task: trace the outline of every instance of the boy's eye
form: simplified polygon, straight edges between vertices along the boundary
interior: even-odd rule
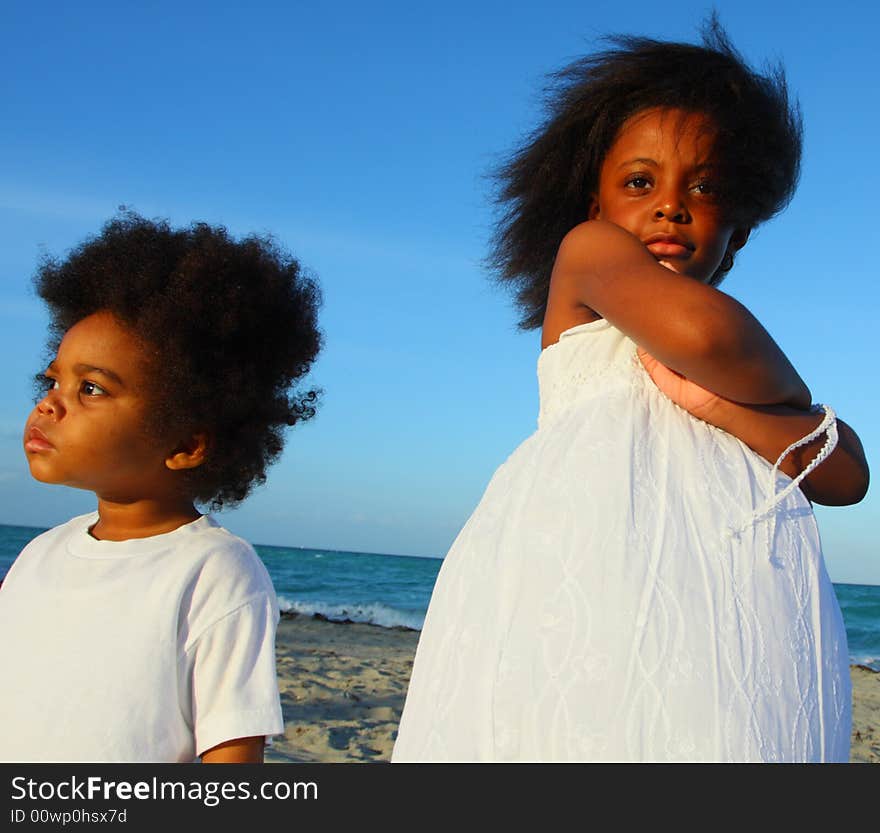
[[[32,390],[34,395],[34,404],[38,403],[46,397],[50,391],[59,387],[57,380],[50,377],[45,373],[40,372],[33,376],[33,386]]]
[[[95,396],[102,396],[106,394],[105,390],[95,383],[90,381],[84,381],[81,386],[81,392],[85,395],[90,397]]]

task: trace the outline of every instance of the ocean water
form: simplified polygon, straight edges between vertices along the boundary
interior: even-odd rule
[[[332,620],[362,622],[385,627],[400,627],[421,630],[433,586],[442,561],[438,559],[316,549],[255,545],[273,580],[281,609],[307,615],[318,614]],[[880,672],[880,585],[833,584],[846,625],[851,663],[864,665]],[[44,530],[30,527],[0,525],[0,576],[4,575],[16,556],[28,541]]]

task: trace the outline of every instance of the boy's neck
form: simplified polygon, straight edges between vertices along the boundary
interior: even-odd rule
[[[117,503],[99,498],[98,503],[99,520],[88,530],[93,537],[100,540],[117,541],[148,537],[170,532],[201,517],[191,501],[185,500],[171,502],[146,499],[128,503]]]

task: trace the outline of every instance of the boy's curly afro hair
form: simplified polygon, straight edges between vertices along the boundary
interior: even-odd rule
[[[254,485],[266,481],[266,469],[282,452],[284,428],[314,416],[317,390],[292,391],[314,362],[322,342],[316,319],[321,296],[315,281],[304,275],[297,261],[280,250],[271,238],[252,236],[234,241],[224,228],[200,223],[173,230],[166,221],[151,221],[125,210],[61,261],[47,257],[41,263],[34,280],[37,292],[48,305],[51,317],[50,350],[56,350],[67,329],[97,311],[109,311],[145,343],[153,386],[148,395],[153,416],[147,429],[157,436],[177,442],[197,431],[209,435],[209,453],[203,465],[180,473],[193,500],[217,509],[242,501]]]
[[[789,101],[783,70],[776,66],[766,76],[753,71],[735,49],[713,13],[703,30],[703,46],[630,36],[608,37],[613,48],[584,57],[553,75],[546,96],[547,119],[493,174],[498,186],[496,201],[500,211],[488,262],[500,280],[514,286],[521,315],[520,327],[528,329],[542,326],[553,263],[559,246],[567,232],[587,218],[589,199],[596,192],[601,164],[626,119],[641,111],[660,106],[707,114],[718,130],[715,151],[719,164],[724,204],[732,220],[749,229],[777,214],[791,199],[799,177],[803,128],[798,105]],[[717,285],[733,265],[732,258],[715,273],[710,284]]]

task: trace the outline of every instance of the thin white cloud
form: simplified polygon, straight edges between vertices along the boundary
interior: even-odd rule
[[[0,187],[0,210],[10,211],[19,215],[67,220],[78,223],[92,223],[101,221],[118,208],[119,200],[108,198],[101,199],[80,194],[71,194],[55,191],[45,191],[31,187],[22,187],[3,183]]]

